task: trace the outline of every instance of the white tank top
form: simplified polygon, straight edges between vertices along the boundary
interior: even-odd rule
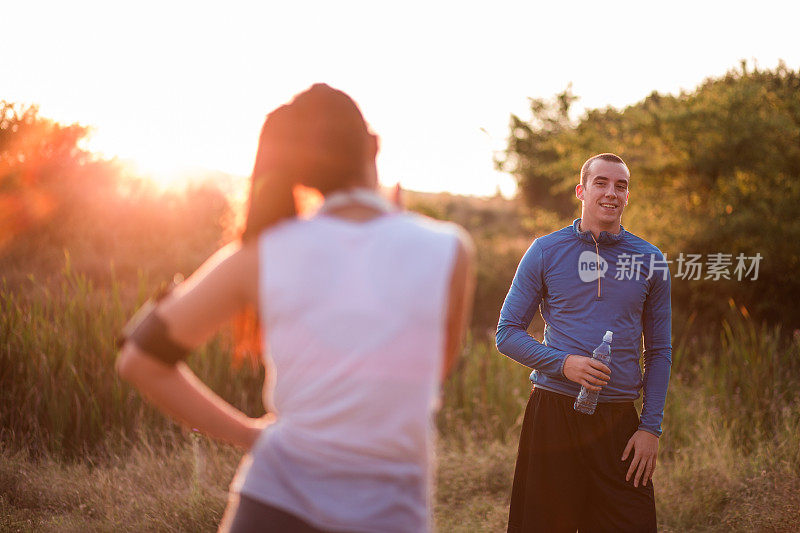
[[[457,247],[456,226],[407,213],[392,213],[361,223],[325,215],[284,222],[264,232],[259,239],[259,281],[260,315],[265,336],[265,406],[277,415],[277,422],[265,430],[242,462],[232,489],[298,516],[321,529],[349,531],[414,532],[429,531],[433,436],[432,415],[436,407],[443,356],[450,281]]]

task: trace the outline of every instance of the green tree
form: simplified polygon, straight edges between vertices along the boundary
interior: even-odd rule
[[[546,209],[565,215],[574,212],[571,189],[562,177],[570,173],[570,141],[574,128],[569,116],[570,107],[577,98],[571,92],[570,87],[551,100],[539,99],[530,99],[531,119],[527,122],[515,115],[510,116],[510,134],[505,158],[497,161],[498,169],[510,172],[516,176],[520,192],[529,205]]]
[[[674,259],[679,253],[732,254],[728,280],[675,281],[674,305],[686,312],[698,311],[706,319],[720,316],[731,298],[758,316],[800,326],[800,311],[795,304],[800,298],[800,282],[796,274],[800,266],[800,219],[794,214],[800,198],[800,75],[783,64],[772,70],[749,69],[745,63],[723,76],[708,79],[693,91],[674,95],[653,94],[622,110],[612,108],[588,110],[574,125],[567,120],[569,99],[560,97],[554,102],[532,101],[532,118],[528,123],[513,116],[508,145],[502,165],[516,176],[522,195],[533,206],[555,210],[565,215],[578,209],[573,199],[571,208],[561,201],[572,194],[581,163],[595,153],[611,151],[625,158],[632,172],[631,201],[623,222],[626,228],[657,244]],[[734,271],[739,252],[750,258],[760,252],[759,279],[737,281]],[[561,114],[556,124],[546,118],[556,110]],[[567,104],[559,109],[558,100]]]

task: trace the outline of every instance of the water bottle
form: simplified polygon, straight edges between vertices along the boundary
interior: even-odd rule
[[[574,409],[579,412],[589,415],[594,413],[598,401],[599,391],[589,390],[583,385],[574,403]],[[606,331],[601,344],[593,350],[593,357],[607,366],[610,366],[611,358],[611,352],[610,345],[612,341],[613,333],[610,331]]]

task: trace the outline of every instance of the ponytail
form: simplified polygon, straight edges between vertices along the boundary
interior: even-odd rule
[[[280,137],[285,137],[289,115],[287,106],[282,106],[269,114],[262,128],[251,180],[245,225],[241,235],[242,241],[248,241],[256,237],[265,229],[284,219],[294,217],[297,212],[292,192],[296,177],[287,164],[289,144],[292,140]]]
[[[357,185],[362,181],[366,162],[370,154],[370,134],[359,108],[349,96],[324,84],[316,84],[296,96],[291,102],[276,109],[268,115],[262,128],[251,180],[245,223],[240,237],[242,242],[252,241],[264,231],[283,220],[297,216],[298,208],[296,190],[305,187],[317,190],[324,195],[341,188]],[[251,310],[241,314],[235,321],[236,360],[241,360],[243,353],[257,356],[260,351],[260,332],[256,310]]]

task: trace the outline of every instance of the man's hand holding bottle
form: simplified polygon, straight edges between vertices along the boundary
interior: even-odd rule
[[[610,368],[595,358],[572,354],[569,354],[565,360],[562,371],[565,377],[572,381],[584,386],[589,390],[596,391],[600,391],[609,381],[611,372]]]

